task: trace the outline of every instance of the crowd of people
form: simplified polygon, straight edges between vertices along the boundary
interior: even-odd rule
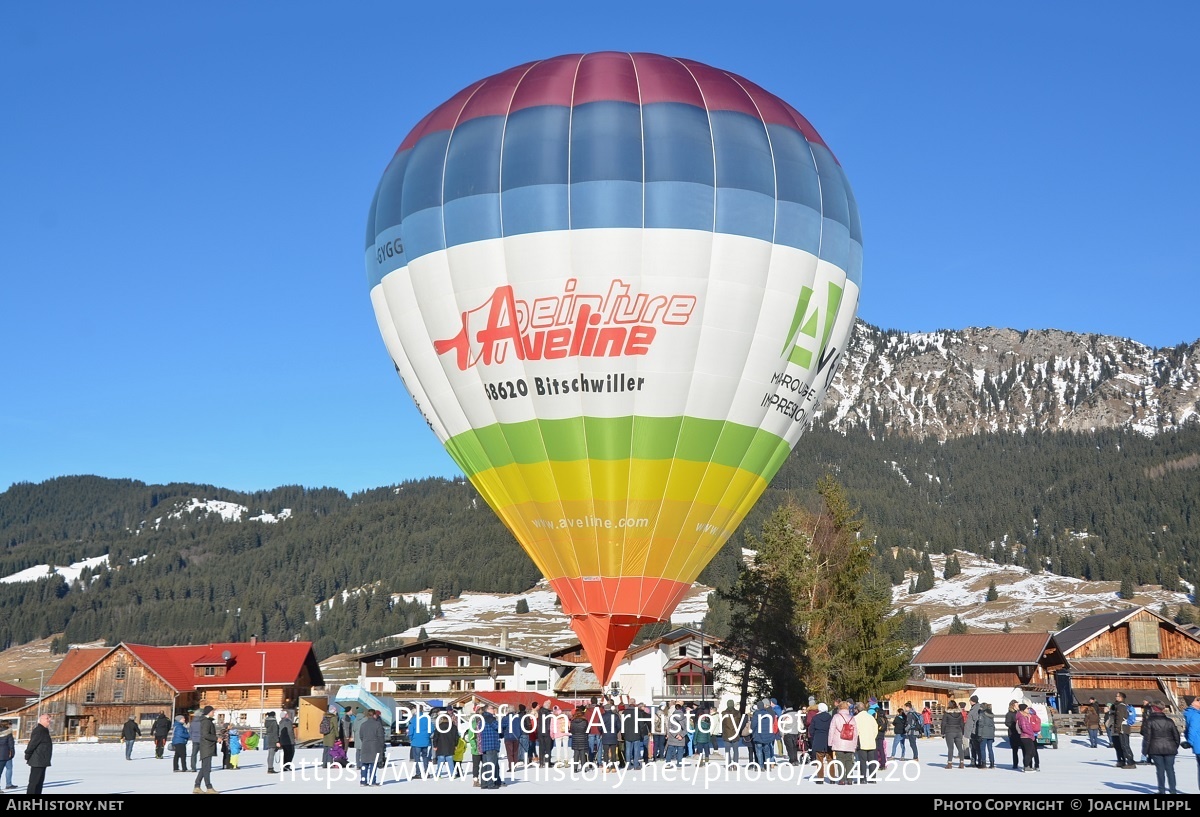
[[[612,698],[596,698],[569,711],[547,702],[535,702],[497,716],[493,707],[483,709],[483,720],[447,707],[417,714],[408,724],[413,778],[473,777],[475,785],[501,786],[499,758],[483,759],[483,732],[492,746],[498,738],[509,774],[523,767],[552,767],[609,772],[661,762],[667,768],[684,764],[724,763],[731,768],[742,766],[743,749],[747,768],[768,768],[781,764],[814,764],[814,782],[820,785],[873,784],[890,761],[919,760],[919,741],[933,739],[933,713],[927,705],[920,711],[909,701],[890,716],[878,701],[835,700],[831,706],[810,697],[807,708],[796,708],[765,698],[745,713],[729,700],[723,708],[679,702],[657,706]],[[1001,720],[989,704],[973,694],[966,702],[948,701],[938,723],[948,769],[996,769],[997,728],[1005,730],[1013,770],[1034,774],[1041,770],[1042,717],[1028,701],[1012,700]],[[1200,701],[1198,697],[1185,712],[1186,728],[1182,734],[1161,702],[1145,701],[1141,729],[1143,763],[1155,766],[1160,793],[1178,793],[1173,765],[1180,748],[1191,748],[1200,737]],[[1127,762],[1129,724],[1125,723],[1124,696],[1118,696],[1106,730],[1118,752],[1118,768],[1137,768]],[[1198,782],[1200,786],[1200,756],[1197,752]],[[1089,720],[1089,738],[1096,740]],[[889,729],[893,738],[888,752]]]
[[[907,702],[891,715],[878,700],[835,699],[831,706],[810,696],[807,707],[793,707],[768,697],[744,712],[730,699],[723,708],[679,701],[657,706],[608,697],[569,708],[542,699],[503,713],[487,702],[471,710],[443,706],[412,713],[407,722],[411,779],[471,778],[473,787],[496,789],[504,785],[505,763],[509,777],[521,767],[555,767],[606,774],[662,762],[665,768],[718,763],[734,768],[754,768],[810,764],[817,785],[874,784],[891,761],[919,760],[919,741],[932,739],[933,712]],[[1200,696],[1185,709],[1182,733],[1164,702],[1146,699],[1138,709],[1118,693],[1112,705],[1099,704],[1094,697],[1080,707],[1091,748],[1101,748],[1103,735],[1116,754],[1116,768],[1137,768],[1129,742],[1136,716],[1140,711],[1141,764],[1154,766],[1159,794],[1179,794],[1174,764],[1180,749],[1192,749],[1200,772]],[[171,746],[174,773],[196,773],[193,793],[216,793],[210,778],[216,757],[222,757],[222,769],[237,770],[243,731],[238,725],[214,722],[211,705],[195,713],[156,718],[151,729],[157,759]],[[339,718],[339,709],[332,705],[321,721],[322,766],[355,766],[362,787],[380,786],[387,767],[387,733],[380,710],[366,710],[357,718]],[[948,769],[994,769],[998,721],[989,704],[972,695],[967,702],[948,701],[938,723]],[[1042,767],[1038,748],[1041,720],[1035,706],[1012,699],[1003,718],[1013,771],[1036,772]],[[297,741],[292,713],[268,712],[261,730],[268,775],[293,769]],[[53,749],[44,714],[32,731],[24,756],[30,768],[27,794],[40,794]],[[5,790],[13,790],[13,763],[17,748],[8,723],[0,720],[0,768]],[[131,718],[122,731],[127,759],[141,731]],[[353,743],[354,763],[340,750]]]

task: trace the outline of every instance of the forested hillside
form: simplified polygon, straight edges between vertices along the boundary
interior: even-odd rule
[[[109,562],[70,584],[60,578],[0,584],[0,649],[63,631],[65,643],[95,640],[171,643],[242,637],[313,640],[323,656],[373,642],[429,619],[424,606],[397,600],[397,594],[432,589],[436,601],[466,590],[520,592],[534,585],[540,574],[469,483],[426,479],[348,496],[338,490],[290,486],[248,495],[204,485],[155,485],[85,476],[19,484],[0,495],[0,577],[40,564],[63,565],[106,554]],[[1150,437],[1130,432],[995,434],[939,441],[896,437],[875,439],[863,430],[840,434],[816,426],[807,433],[739,531],[699,579],[722,588],[735,577],[745,531],[756,530],[788,491],[807,502],[820,475],[831,472],[859,508],[877,548],[876,568],[900,584],[905,569],[919,569],[925,554],[964,549],[1000,561],[1087,579],[1123,580],[1177,589],[1195,582],[1200,528],[1200,429],[1196,425]],[[246,513],[233,518],[204,509],[180,513],[194,498],[246,506]],[[264,513],[283,517],[276,521],[253,520]]]

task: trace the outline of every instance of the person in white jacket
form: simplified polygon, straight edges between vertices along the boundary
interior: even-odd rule
[[[852,776],[852,782],[861,783],[876,783],[878,776],[878,748],[877,744],[879,729],[878,723],[873,712],[869,711],[867,704],[861,702],[856,705],[857,712],[854,721],[858,741],[857,754],[857,773]]]

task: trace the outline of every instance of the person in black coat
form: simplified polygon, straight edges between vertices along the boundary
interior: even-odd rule
[[[163,759],[167,740],[172,730],[172,721],[166,717],[164,713],[160,712],[153,723],[151,729],[153,739],[155,748],[155,755],[157,759]]]
[[[536,712],[538,721],[538,735],[537,742],[539,762],[539,766],[546,767],[552,766],[554,741],[552,730],[552,720],[554,716],[547,703],[543,701]]]
[[[432,712],[433,731],[431,744],[435,760],[435,769],[431,776],[435,778],[442,776],[444,771],[446,778],[453,778],[455,770],[455,763],[454,756],[460,736],[457,715],[452,709],[444,708]]]
[[[38,722],[33,728],[24,755],[26,762],[30,767],[30,773],[26,792],[28,796],[41,796],[47,768],[51,766],[53,743],[49,728],[52,717],[48,714],[43,714],[38,717]]]
[[[581,705],[576,707],[569,725],[570,745],[573,751],[573,764],[575,772],[581,771],[590,762],[589,751],[589,726],[585,707]]]
[[[14,790],[18,787],[13,784],[12,778],[16,743],[8,720],[0,720],[0,769],[5,777],[4,790]]]
[[[278,747],[282,753],[281,771],[289,771],[294,769],[293,762],[295,751],[295,743],[293,735],[293,722],[290,713],[285,710],[282,715],[282,719],[279,725],[279,734]]]
[[[829,767],[833,759],[833,755],[828,736],[832,715],[829,711],[828,705],[823,702],[818,705],[818,712],[813,718],[808,729],[812,751],[818,764],[818,768],[815,775],[815,783],[823,784],[825,779],[829,774]]]
[[[619,714],[611,703],[606,705],[604,713],[601,717],[602,727],[601,742],[603,753],[603,762],[605,771],[616,771],[618,767],[618,747],[621,728]]]
[[[210,715],[215,709],[211,706],[205,706],[195,717],[200,720],[199,734],[200,738],[199,747],[199,765],[194,784],[193,793],[200,793],[204,791],[216,793],[211,781],[211,773],[213,760],[217,754],[218,740],[218,735],[215,723]]]
[[[125,756],[126,760],[132,760],[131,756],[136,739],[141,736],[141,732],[140,728],[132,715],[130,715],[122,727],[122,738],[125,744]]]
[[[362,719],[359,728],[356,759],[360,770],[360,786],[381,786],[381,778],[386,760],[386,730],[378,710],[368,709]]]
[[[1154,701],[1144,712],[1141,728],[1144,750],[1155,768],[1159,795],[1179,794],[1176,785],[1175,762],[1180,744],[1180,734],[1177,724],[1165,714],[1163,701]]]

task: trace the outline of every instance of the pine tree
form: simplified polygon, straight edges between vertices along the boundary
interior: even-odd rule
[[[989,583],[986,596],[986,601],[993,602],[998,600],[998,593],[995,580],[991,580]]]
[[[429,635],[424,627],[421,627],[417,637],[418,641],[424,641],[429,639]]]
[[[1072,614],[1067,613],[1060,616],[1056,623],[1055,630],[1060,631],[1065,629],[1073,624],[1075,620]]]
[[[920,572],[917,576],[915,584],[915,591],[919,593],[933,589],[936,581],[931,567],[930,570]]]
[[[798,580],[804,569],[804,554],[807,549],[807,537],[800,526],[792,527],[792,519],[801,512],[789,502],[777,509],[763,525],[761,540],[752,533],[747,534],[748,545],[755,551],[754,560],[741,566],[736,583],[728,591],[718,591],[719,597],[730,604],[729,631],[723,647],[741,659],[741,668],[730,680],[739,687],[742,710],[752,697],[757,698],[769,693],[777,683],[798,687],[805,652],[802,634],[796,626],[796,600],[799,594]]]
[[[1118,597],[1125,600],[1132,600],[1135,594],[1133,580],[1127,573],[1122,579],[1118,593]]]
[[[967,634],[969,629],[956,613],[949,627],[948,632],[950,634]]]
[[[943,573],[943,577],[948,580],[961,574],[962,570],[956,554],[951,554],[946,560]]]
[[[526,614],[530,612],[528,603],[526,598],[522,597],[517,602],[515,610],[516,614]]]
[[[744,659],[739,682],[744,706],[750,695],[768,692],[782,699],[796,700],[809,693],[827,697],[835,691],[857,697],[891,692],[901,687],[907,672],[908,648],[896,636],[904,618],[890,614],[891,582],[885,575],[871,570],[873,539],[860,535],[863,525],[838,482],[825,476],[816,483],[820,507],[812,512],[789,499],[764,523],[761,540],[748,534],[749,545],[756,553],[754,561],[743,570],[733,590],[722,595],[731,603],[730,632],[724,647]]]

